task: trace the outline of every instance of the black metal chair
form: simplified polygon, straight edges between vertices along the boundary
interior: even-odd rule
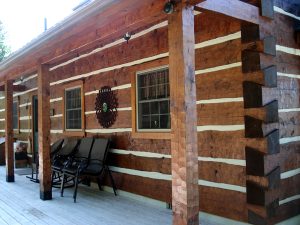
[[[76,153],[77,149],[77,147],[80,142],[78,139],[69,139],[65,142],[67,142],[60,150],[53,155],[52,162],[52,186],[55,187],[61,187],[56,185],[60,185],[61,180],[61,176],[62,170],[64,167],[67,161]]]
[[[36,162],[32,162],[32,172],[31,176],[27,176],[30,180],[31,181],[38,183],[39,183],[38,175],[39,165],[39,159],[38,154],[39,153],[35,154],[34,161]],[[57,152],[61,149],[64,142],[64,139],[59,139],[51,145],[51,147],[50,158],[52,159]],[[34,176],[35,174],[35,178]]]
[[[67,167],[63,169],[63,181],[61,187],[61,196],[63,196],[64,186],[64,181],[65,177],[70,177],[74,179],[75,184],[75,188],[73,196],[75,203],[76,201],[78,184],[82,182],[86,177],[91,176],[96,176],[99,188],[101,191],[101,175],[104,175],[104,172],[107,171],[112,184],[115,196],[116,194],[117,196],[115,184],[111,172],[106,164],[106,160],[110,143],[108,139],[95,139],[90,155],[88,162],[79,163],[76,167]],[[81,177],[83,179],[78,179]]]

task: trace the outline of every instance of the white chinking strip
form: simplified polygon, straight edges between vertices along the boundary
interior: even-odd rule
[[[20,103],[19,108],[30,106],[31,104],[29,101],[28,103],[21,104]]]
[[[85,112],[85,115],[95,114],[97,112],[95,111],[89,111]]]
[[[158,153],[148,152],[134,151],[128,150],[114,149],[110,149],[111,154],[112,153],[124,155],[133,155],[141,157],[154,158],[171,158],[171,155],[162,154]]]
[[[37,77],[39,75],[35,74],[33,75],[32,75],[26,78],[21,81],[14,82],[13,85],[18,85],[23,83],[24,82],[28,81]]]
[[[242,66],[242,63],[240,62],[235,62],[237,63],[228,64],[220,66],[204,69],[200,70],[196,70],[195,73],[195,75],[205,74],[208,73],[220,71],[233,68],[240,67]]]
[[[0,119],[1,123],[2,122],[6,120],[3,118]]]
[[[300,75],[294,74],[290,74],[279,72],[277,72],[278,77],[279,76],[292,78],[299,79],[300,79]]]
[[[279,109],[278,112],[281,113],[294,112],[299,112],[300,110],[300,108],[293,108],[289,109]]]
[[[0,130],[0,132],[5,133],[5,130]]]
[[[241,33],[240,31],[238,32],[224,36],[220,37],[210,40],[206,41],[196,44],[195,45],[195,49],[203,48],[206,47],[219,44],[222,43],[237,39],[240,39],[241,37]]]
[[[79,79],[97,75],[102,73],[107,72],[114,70],[132,66],[145,63],[146,62],[154,61],[155,60],[168,57],[169,55],[168,51],[167,53],[164,53],[149,57],[141,59],[126,63],[110,67],[104,68],[87,73],[69,77],[69,78],[57,81],[50,83],[51,86],[64,83],[70,81],[78,80]]]
[[[284,52],[285,53],[294,55],[299,56],[300,56],[300,49],[298,49],[282,46],[280,45],[276,45],[276,51]]]
[[[281,173],[281,176],[280,176],[282,180],[285,179],[295,176],[299,174],[300,174],[300,168],[297,169]]]
[[[274,6],[274,11],[279,13],[293,18],[297,20],[300,20],[300,17],[299,17],[295,15],[285,11],[282,9],[276,6]]]
[[[111,166],[108,167],[112,170],[112,171],[126,174],[131,175],[137,176],[154,179],[160,180],[164,180],[171,181],[172,177],[171,175],[157,172],[142,171],[138,170],[123,168]],[[233,185],[222,183],[212,182],[204,180],[198,180],[198,185],[212,187],[229,190],[241,192],[246,193],[246,188],[241,186]]]
[[[110,170],[114,171],[115,172],[123,173],[136,176],[144,177],[153,179],[166,180],[171,181],[171,175],[167,174],[164,174],[157,172],[142,171],[131,169],[117,167],[111,166],[109,166]]]
[[[85,131],[88,133],[100,133],[105,134],[121,132],[132,132],[132,128],[117,128],[113,129],[113,128],[111,129],[86,129]]]
[[[237,102],[241,102],[245,101],[243,99],[243,97],[239,97],[237,98],[224,98],[214,99],[200,100],[195,103],[198,104],[211,104],[226,103]]]
[[[31,116],[22,116],[24,117],[20,117],[19,120],[23,121],[24,120],[31,120]]]
[[[199,162],[200,161],[211,162],[218,162],[227,164],[232,165],[242,166],[246,166],[246,160],[231,159],[221,158],[204,157],[198,157]]]
[[[158,153],[148,152],[141,151],[137,151],[118,149],[111,149],[110,152],[117,154],[122,154],[127,155],[129,154],[141,157],[158,158],[171,158],[171,155]],[[228,164],[233,165],[241,166],[245,166],[246,165],[246,161],[244,160],[233,159],[221,158],[203,157],[198,157],[199,162],[200,161],[209,162],[216,162]]]
[[[34,91],[38,90],[38,88],[34,88],[30,89],[26,91],[17,93],[12,96],[15,97],[23,95],[31,92]]]
[[[300,141],[300,136],[294,136],[296,137],[292,137],[282,138],[279,140],[280,144],[285,144],[295,142]]]
[[[131,88],[131,84],[123,84],[125,85],[116,86],[111,88],[111,90],[119,90]],[[99,92],[99,90],[95,90],[93,91],[87,92],[86,91],[85,96],[96,94],[100,93]]]
[[[56,114],[58,115],[49,116],[52,118],[58,118],[64,116],[61,114]]]
[[[5,112],[5,109],[0,109],[0,112]]]
[[[121,108],[117,108],[117,111],[131,111],[132,109],[132,107],[125,107]]]
[[[81,55],[61,64],[55,66],[50,68],[50,71],[54,70],[58,68],[69,64],[75,61],[80,59],[91,55],[106,49],[113,47],[122,43],[126,42],[123,38],[116,41],[99,48],[95,49],[92,51],[88,53]],[[164,21],[151,27],[138,33],[134,34],[131,36],[131,40],[135,39],[144,35],[154,30],[164,27],[168,25],[168,21]]]
[[[1,96],[0,99],[1,100],[5,99],[5,97],[3,96]]]
[[[279,205],[282,205],[290,202],[296,200],[300,199],[300,195],[296,195],[282,200],[280,202],[279,200]]]
[[[212,182],[204,180],[198,180],[198,185],[212,187],[223,189],[234,191],[245,193],[246,193],[246,187],[238,186],[239,185],[234,185],[222,183]]]
[[[198,132],[211,131],[233,131],[244,130],[245,128],[245,126],[243,125],[209,125],[205,126],[197,126],[197,130]]]
[[[29,133],[33,131],[30,129],[20,129],[20,132],[23,133]]]
[[[64,99],[61,97],[57,97],[59,98],[50,99],[50,103],[61,101]]]
[[[63,132],[63,130],[50,130],[50,133],[53,134],[62,134]]]

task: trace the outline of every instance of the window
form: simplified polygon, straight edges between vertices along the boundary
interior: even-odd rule
[[[136,111],[137,119],[137,131],[170,131],[170,108],[169,73],[168,68],[164,68],[146,72],[138,73],[136,79],[136,105],[137,113]]]
[[[65,130],[82,130],[83,125],[82,122],[82,111],[83,113],[82,106],[82,98],[81,87],[76,87],[74,88],[66,89],[65,92],[65,98],[64,102],[65,106]]]
[[[19,116],[18,103],[19,102],[15,101],[13,103],[13,128],[14,130],[18,130],[19,128]]]

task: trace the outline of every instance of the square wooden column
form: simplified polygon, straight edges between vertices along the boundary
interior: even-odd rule
[[[169,64],[171,123],[171,147],[172,161],[171,165],[172,173],[172,198],[173,220],[173,225],[199,225],[199,200],[198,177],[198,160],[197,137],[197,122],[196,99],[195,68],[195,53],[194,20],[193,7],[186,4],[184,0],[177,2],[174,12],[169,15],[169,29],[168,33],[169,39]]]
[[[9,182],[14,182],[14,157],[13,140],[14,136],[13,129],[13,80],[7,80],[5,83],[5,133],[6,137],[5,144],[5,150],[6,170],[6,181]]]
[[[38,130],[39,134],[38,136],[39,152],[38,150],[39,158],[39,169],[40,191],[40,198],[43,200],[52,200],[51,172],[50,153],[50,85],[49,78],[48,73],[49,75],[49,69],[48,65],[40,65],[38,68],[38,115],[39,113],[38,120]]]

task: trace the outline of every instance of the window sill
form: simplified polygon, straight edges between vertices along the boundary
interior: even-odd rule
[[[132,138],[139,139],[171,139],[171,133],[169,132],[140,132],[132,131]]]
[[[76,131],[64,130],[64,133],[62,133],[66,136],[70,136],[83,137],[85,136],[85,131],[81,130],[83,131]]]

